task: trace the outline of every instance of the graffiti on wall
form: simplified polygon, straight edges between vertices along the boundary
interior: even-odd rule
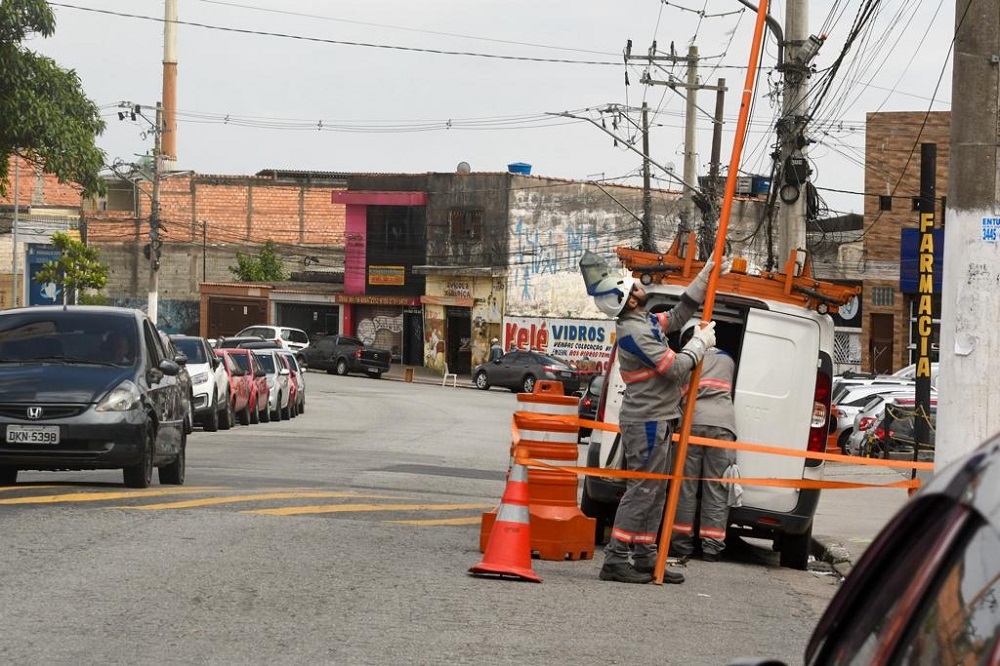
[[[157,327],[165,333],[172,334],[199,335],[200,313],[200,301],[171,300],[159,300],[157,309],[158,315]],[[146,312],[147,299],[129,298],[109,299],[109,305],[136,309]]]
[[[425,366],[443,372],[446,361],[444,327],[444,308],[439,306],[427,306],[424,315],[424,348]]]
[[[387,331],[392,334],[392,339],[397,338],[401,334],[403,327],[403,319],[402,314],[392,316],[378,316],[359,320],[356,327],[356,336],[366,345],[375,346],[379,337],[378,334],[381,331]]]

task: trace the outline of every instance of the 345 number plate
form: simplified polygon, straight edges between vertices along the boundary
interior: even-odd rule
[[[60,430],[58,426],[32,426],[8,425],[6,431],[6,443],[54,445],[60,443]]]

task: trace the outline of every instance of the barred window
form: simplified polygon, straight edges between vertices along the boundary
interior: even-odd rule
[[[482,221],[483,209],[477,209],[469,210],[467,209],[454,209],[449,212],[449,232],[452,240],[466,240],[473,241],[480,240],[482,236]]]

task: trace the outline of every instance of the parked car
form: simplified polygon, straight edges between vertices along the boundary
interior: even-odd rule
[[[595,420],[598,406],[604,382],[604,376],[602,373],[592,376],[585,389],[579,402],[578,415],[580,419]],[[578,441],[581,441],[591,435],[592,429],[581,426],[579,430]]]
[[[893,457],[912,457],[915,440],[916,421],[920,418],[927,418],[929,441],[924,443],[933,447],[936,422],[937,398],[932,396],[926,417],[918,409],[914,395],[910,393],[875,396],[858,415],[854,433],[849,443],[849,452],[854,455],[888,458]],[[918,457],[922,459],[933,459],[933,449],[922,449]]]
[[[997,664],[1000,653],[1000,507],[996,497],[1000,482],[1000,436],[995,436],[941,470],[891,520],[868,547],[832,599],[813,632],[804,653],[805,665],[875,664]]]
[[[162,345],[169,357],[174,359],[180,367],[180,371],[177,375],[178,382],[184,387],[186,398],[184,401],[185,409],[184,426],[187,433],[193,432],[194,420],[194,412],[193,407],[194,401],[193,390],[193,386],[190,373],[187,368],[187,356],[177,348],[167,334],[157,329]]]
[[[234,399],[229,392],[230,384],[228,375],[222,362],[215,355],[206,339],[196,336],[170,335],[170,339],[176,348],[186,356],[186,369],[191,379],[193,420],[209,432],[217,431],[220,426],[224,429],[231,428],[233,421],[232,403]]]
[[[892,376],[898,378],[914,380],[916,379],[916,364],[910,364],[893,373]],[[936,387],[939,371],[939,362],[933,362],[929,364],[930,377],[932,386]]]
[[[188,394],[178,378],[182,368],[164,344],[154,325],[140,310],[93,306],[43,306],[0,311],[0,425],[5,435],[0,446],[0,485],[15,484],[19,470],[77,470],[122,468],[125,486],[143,488],[150,486],[154,467],[159,468],[159,481],[164,484],[183,484],[185,476]],[[121,340],[124,355],[113,349],[115,340]]]
[[[250,424],[270,421],[270,415],[268,404],[269,389],[266,374],[258,357],[253,351],[241,348],[216,349],[216,355],[229,357],[243,373],[243,378],[248,385]]]
[[[362,373],[374,378],[380,378],[383,373],[389,371],[391,362],[391,350],[366,346],[359,338],[343,335],[328,335],[319,339],[312,345],[299,353],[300,364],[310,368],[343,375],[354,373]]]
[[[914,384],[908,379],[905,384],[876,384],[852,386],[847,387],[841,391],[838,401],[833,404],[836,421],[837,442],[843,451],[850,447],[850,439],[854,431],[855,417],[870,399],[874,395],[895,393],[913,390]]]
[[[268,390],[268,397],[267,404],[269,416],[269,420],[277,421],[290,418],[289,410],[290,394],[289,379],[290,373],[278,354],[278,350],[270,349],[255,349],[250,351],[257,357],[266,375]]]
[[[296,388],[294,396],[294,403],[292,411],[296,415],[303,413],[305,409],[305,398],[306,392],[305,372],[298,362],[296,354],[287,351],[283,351],[279,353],[284,359],[290,371],[290,384],[294,384]]]
[[[245,348],[266,348],[279,349],[283,348],[280,343],[273,340],[264,340],[263,338],[252,336],[234,336],[230,337],[218,338],[215,349]]]
[[[224,424],[220,421],[220,426],[224,428],[232,427],[237,421],[243,425],[251,425],[253,413],[250,398],[250,393],[252,384],[245,373],[231,356],[223,353],[216,356],[225,372],[228,384],[229,408],[225,411],[226,419]]]
[[[255,325],[243,329],[236,335],[240,337],[255,337],[276,342],[282,347],[296,353],[310,346],[309,334],[300,329],[281,326],[261,325]]]
[[[907,378],[869,373],[862,373],[848,372],[834,377],[831,400],[834,405],[838,403],[849,389],[860,386],[884,385],[907,386],[913,386],[915,381]]]
[[[539,352],[514,350],[507,353],[497,360],[479,364],[473,369],[472,380],[476,387],[482,390],[487,390],[493,386],[508,389],[516,393],[521,392],[530,393],[534,391],[535,383],[539,380],[561,381],[565,395],[573,394],[580,389],[580,376],[578,371],[563,361]]]

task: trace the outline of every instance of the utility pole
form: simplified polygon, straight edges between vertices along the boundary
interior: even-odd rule
[[[953,57],[951,129],[943,272],[938,387],[939,395],[934,469],[939,470],[1000,430],[1000,337],[996,332],[997,313],[1000,309],[1000,293],[997,289],[1000,267],[1000,186],[998,182],[1000,134],[997,123],[1000,88],[1000,56],[995,49],[1000,35],[1000,0],[957,0],[955,4],[955,37]]]
[[[641,239],[642,249],[648,252],[656,252],[652,237],[652,209],[651,182],[649,151],[648,108],[647,104],[643,102],[641,113],[642,119],[643,163],[643,196],[642,200],[643,210],[643,219]]]
[[[15,154],[14,167],[14,187],[13,191],[14,201],[14,207],[12,229],[12,243],[13,247],[12,262],[12,303],[13,307],[17,307],[19,302],[18,277],[18,244],[19,204],[19,171],[20,157]]]
[[[804,151],[808,143],[806,136],[808,80],[811,72],[810,64],[824,40],[808,34],[808,0],[789,0],[786,5],[785,34],[783,61],[778,67],[784,75],[783,114],[777,125],[778,152],[780,181],[775,185],[782,204],[779,211],[780,228],[778,253],[779,271],[794,251],[806,246],[806,223],[807,213],[805,192],[810,172]]]
[[[162,103],[157,103],[155,119],[154,138],[154,156],[152,194],[150,219],[149,272],[149,289],[147,307],[147,314],[155,325],[158,321],[158,273],[162,242],[160,238],[160,187],[162,163],[161,145],[162,125]]]

